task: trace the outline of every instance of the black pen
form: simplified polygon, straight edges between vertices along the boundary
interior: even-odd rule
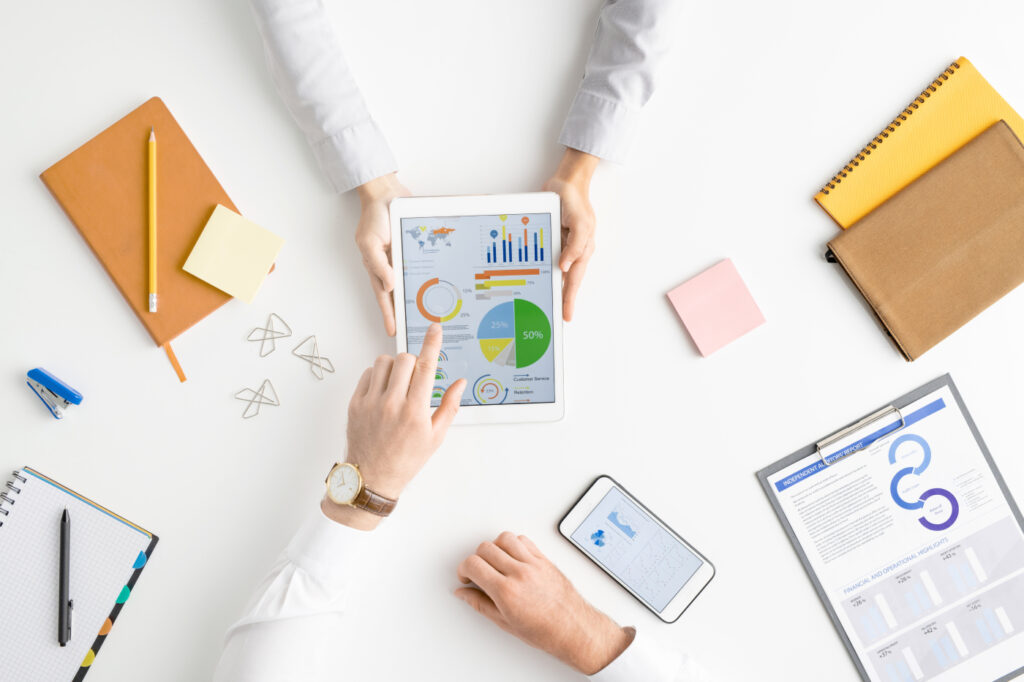
[[[58,641],[60,646],[64,647],[71,638],[71,611],[74,602],[69,598],[69,586],[70,576],[69,572],[70,554],[70,524],[68,510],[65,508],[60,521],[60,551],[58,611]]]

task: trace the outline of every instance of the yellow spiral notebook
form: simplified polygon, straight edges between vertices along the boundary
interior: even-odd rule
[[[814,198],[843,229],[849,227],[999,120],[1004,120],[1018,137],[1024,139],[1024,121],[965,57],[961,57],[947,68],[882,131],[876,136],[819,191]]]

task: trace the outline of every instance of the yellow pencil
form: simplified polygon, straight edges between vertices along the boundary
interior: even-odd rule
[[[148,143],[148,254],[149,276],[149,313],[157,313],[157,236],[156,197],[156,157],[157,151],[155,133],[152,127]]]

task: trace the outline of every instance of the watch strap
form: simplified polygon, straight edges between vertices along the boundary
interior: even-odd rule
[[[355,507],[359,508],[379,516],[385,517],[391,514],[397,505],[397,501],[383,496],[376,493],[363,486],[362,490],[358,494],[351,504]]]

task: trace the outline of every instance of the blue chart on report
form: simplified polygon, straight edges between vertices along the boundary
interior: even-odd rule
[[[617,488],[612,488],[571,536],[574,542],[635,592],[644,601],[658,611],[662,612],[704,562],[635,505]]]
[[[546,247],[551,237],[551,214],[503,214],[499,215],[417,218],[401,219],[408,351],[418,353],[429,324],[442,323],[444,340],[431,401],[436,406],[447,387],[462,377],[468,382],[462,405],[486,405],[520,403],[549,403],[555,401],[551,254]]]

